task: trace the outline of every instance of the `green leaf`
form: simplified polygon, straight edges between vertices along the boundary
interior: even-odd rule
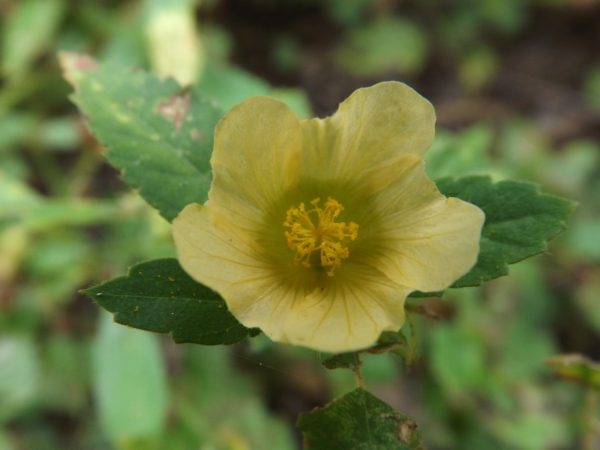
[[[361,388],[357,389],[335,400],[323,408],[317,409],[309,413],[304,413],[299,416],[297,425],[304,435],[304,448],[314,450],[422,450],[421,436],[415,422]]]
[[[323,366],[329,369],[344,368],[356,371],[360,369],[361,363],[357,352],[347,352],[349,353],[344,353],[330,356],[321,362]]]
[[[600,391],[600,364],[580,354],[568,354],[553,357],[546,360],[546,364],[554,369],[558,376],[569,381],[580,384]]]
[[[5,334],[0,340],[0,425],[18,415],[34,404],[39,394],[41,375],[41,371],[34,343],[31,339],[14,337]]]
[[[480,207],[484,211],[486,218],[481,237],[479,258],[476,264],[469,272],[454,283],[451,287],[458,288],[479,285],[486,281],[508,274],[508,265],[543,252],[547,250],[547,241],[566,229],[565,221],[575,206],[574,202],[550,195],[541,193],[538,186],[532,183],[519,181],[501,181],[494,184],[488,176],[470,176],[461,178],[444,178],[436,182],[441,193],[450,197],[456,197]]]
[[[100,306],[113,313],[115,322],[132,327],[160,333],[171,333],[175,343],[193,343],[205,345],[234,344],[249,336],[256,336],[258,329],[249,329],[240,324],[231,314],[222,298],[215,292],[191,279],[181,268],[175,258],[164,258],[141,263],[131,267],[127,276],[117,278],[100,285],[82,291],[97,302]]]
[[[169,402],[169,389],[159,343],[154,335],[118,326],[111,322],[109,314],[103,314],[93,354],[94,386],[100,421],[104,431],[113,442],[120,444],[117,448],[128,448],[128,444],[144,439],[155,440],[165,428]]]
[[[140,195],[170,221],[189,203],[202,203],[206,200],[212,177],[209,163],[213,145],[214,129],[223,112],[214,104],[204,100],[196,90],[185,91],[172,79],[162,81],[155,76],[139,70],[130,69],[114,63],[99,64],[89,57],[63,52],[60,57],[65,76],[75,89],[72,99],[88,119],[91,130],[101,143],[107,147],[106,158],[121,171],[125,181],[139,190]]]
[[[36,57],[48,47],[62,18],[67,3],[63,0],[23,0],[15,3],[3,27],[2,66],[2,71],[6,76],[18,77],[23,75]]]
[[[422,67],[428,54],[428,44],[427,35],[417,23],[394,16],[385,15],[361,27],[353,28],[348,33],[347,39],[338,46],[334,57],[337,64],[354,75],[365,77],[373,77],[387,72],[418,73]]]
[[[198,88],[208,96],[214,99],[226,110],[253,95],[269,95],[271,90],[270,85],[262,79],[249,73],[242,69],[234,66],[207,64],[199,81]]]

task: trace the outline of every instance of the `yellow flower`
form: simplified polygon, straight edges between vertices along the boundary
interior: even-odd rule
[[[476,263],[484,214],[479,208],[457,199],[444,197],[425,175],[422,157],[433,141],[435,116],[432,105],[403,83],[388,82],[354,92],[331,118],[300,121],[287,105],[269,97],[253,97],[232,108],[217,125],[212,163],[214,177],[206,205],[189,204],[172,223],[180,264],[193,278],[217,291],[225,300],[231,313],[246,327],[258,327],[273,340],[330,352],[352,351],[373,345],[383,330],[397,331],[404,322],[404,300],[411,291],[437,291],[447,288]]]

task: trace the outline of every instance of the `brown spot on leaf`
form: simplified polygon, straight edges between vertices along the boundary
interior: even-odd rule
[[[88,55],[74,55],[72,62],[72,67],[90,73],[96,71],[98,68],[98,64],[93,58]]]
[[[412,419],[406,418],[399,423],[398,428],[398,440],[404,444],[408,444],[412,441],[413,437],[416,432],[418,427],[416,423]]]
[[[83,55],[67,52],[59,52],[58,56],[60,64],[63,70],[64,77],[74,88],[77,92],[79,89],[79,85],[77,81],[77,72],[86,72],[90,73],[96,71],[98,67],[98,65],[96,61],[88,55]]]
[[[173,122],[177,131],[180,131],[186,116],[191,106],[191,97],[188,91],[180,95],[173,94],[169,101],[161,102],[157,104],[156,110],[160,114]]]

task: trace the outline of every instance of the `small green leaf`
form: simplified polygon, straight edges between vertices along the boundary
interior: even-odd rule
[[[107,310],[113,313],[115,322],[132,327],[160,333],[171,333],[175,343],[193,343],[205,345],[234,344],[250,335],[255,336],[259,330],[245,328],[232,316],[222,298],[215,292],[191,279],[181,268],[175,258],[164,258],[141,263],[131,267],[127,276],[117,278],[100,285],[88,289],[83,292]]]
[[[486,218],[481,237],[479,258],[476,264],[469,272],[454,283],[451,287],[458,288],[479,285],[486,281],[508,274],[508,265],[538,254],[547,250],[547,241],[566,229],[565,221],[575,206],[574,202],[550,195],[541,193],[537,184],[520,181],[501,181],[494,184],[488,176],[471,176],[460,178],[444,178],[436,182],[441,193],[450,197],[456,197],[480,207],[484,211]]]
[[[349,353],[344,353],[330,356],[321,362],[323,366],[329,369],[344,368],[349,369],[355,371],[359,370],[361,363],[357,352],[347,352]]]
[[[172,78],[162,81],[153,75],[112,63],[99,64],[89,57],[63,52],[60,57],[65,76],[75,89],[72,98],[87,118],[92,131],[101,143],[107,147],[106,158],[121,171],[125,181],[139,190],[140,195],[170,221],[189,203],[202,203],[206,200],[212,177],[209,163],[212,151],[214,129],[222,114],[220,108],[202,98],[196,90],[184,91]]]
[[[546,360],[546,364],[554,369],[557,375],[562,378],[594,389],[600,390],[600,364],[580,354],[569,354],[552,357]]]
[[[361,388],[357,389],[335,400],[323,408],[319,408],[309,413],[304,413],[299,416],[297,425],[304,435],[304,448],[314,450],[423,450],[420,433],[415,422]]]

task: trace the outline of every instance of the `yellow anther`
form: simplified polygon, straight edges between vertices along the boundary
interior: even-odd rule
[[[349,257],[348,247],[344,244],[345,239],[356,240],[359,226],[352,221],[347,226],[345,222],[336,223],[335,220],[344,208],[340,203],[331,198],[326,201],[323,208],[319,208],[320,198],[316,198],[309,203],[314,207],[307,211],[303,202],[297,207],[290,207],[287,212],[284,226],[291,229],[284,233],[289,247],[296,252],[294,263],[301,263],[304,267],[311,268],[310,257],[313,252],[320,251],[320,262],[323,267],[330,268],[327,272],[328,276],[333,276],[335,269],[341,266],[341,260]],[[311,219],[312,214],[315,220]]]

